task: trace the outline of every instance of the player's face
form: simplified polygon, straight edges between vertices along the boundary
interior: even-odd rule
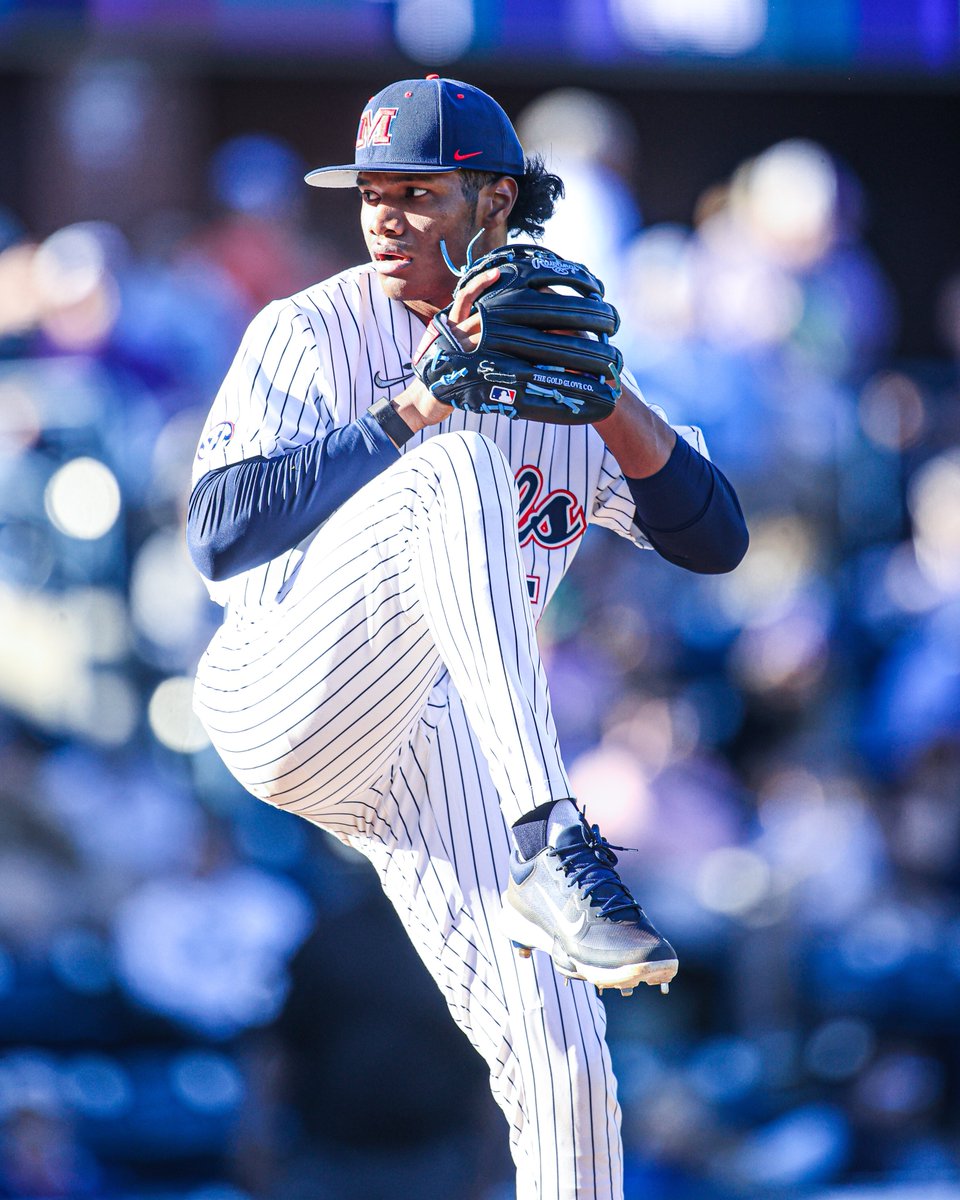
[[[444,240],[451,259],[458,266],[465,262],[467,245],[477,231],[475,202],[464,198],[458,173],[410,175],[383,172],[358,175],[358,183],[361,199],[361,224],[368,251],[379,275],[382,287],[390,298],[413,304],[426,304],[438,309],[449,304],[456,279],[444,262],[439,243]]]

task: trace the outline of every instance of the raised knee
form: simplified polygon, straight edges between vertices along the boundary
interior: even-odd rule
[[[427,440],[413,454],[430,463],[439,477],[450,476],[463,480],[467,473],[484,488],[491,485],[510,489],[514,487],[513,474],[508,461],[498,445],[483,433],[467,430],[440,434]]]
[[[470,430],[458,430],[442,433],[428,439],[414,452],[426,456],[431,459],[447,455],[460,456],[464,454],[473,459],[495,457],[506,460],[502,452],[493,440],[483,433]]]

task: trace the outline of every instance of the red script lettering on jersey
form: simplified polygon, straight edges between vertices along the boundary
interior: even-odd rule
[[[583,510],[575,495],[566,489],[551,490],[542,499],[543,475],[537,467],[531,465],[520,468],[516,475],[519,498],[518,533],[521,547],[532,541],[545,548],[550,549],[563,547],[583,536],[587,526]]]

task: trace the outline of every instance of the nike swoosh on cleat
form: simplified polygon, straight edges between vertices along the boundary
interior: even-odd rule
[[[379,371],[374,374],[374,385],[378,388],[389,388],[405,382],[413,373],[412,368],[405,371],[405,373],[395,378],[381,378]],[[405,368],[410,368],[410,364],[405,364]]]
[[[545,895],[543,897],[549,907],[552,911],[562,931],[571,937],[576,937],[582,930],[586,924],[587,920],[587,913],[581,913],[576,921],[572,921],[565,917],[558,907],[553,903],[549,896]]]
[[[470,152],[466,153],[459,150],[455,150],[453,156],[456,161],[462,161],[479,155],[483,153],[483,151]]]
[[[586,914],[581,914],[576,922],[572,922],[558,914],[558,922],[562,930],[566,932],[568,936],[573,937],[578,936],[585,926],[587,921]]]

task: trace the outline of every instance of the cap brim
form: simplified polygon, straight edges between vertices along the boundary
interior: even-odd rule
[[[372,163],[359,165],[354,164],[314,169],[305,175],[305,182],[311,186],[337,188],[356,186],[357,177],[360,172],[371,173],[399,172],[422,175],[449,173],[461,169],[456,165],[447,166],[395,163]]]

